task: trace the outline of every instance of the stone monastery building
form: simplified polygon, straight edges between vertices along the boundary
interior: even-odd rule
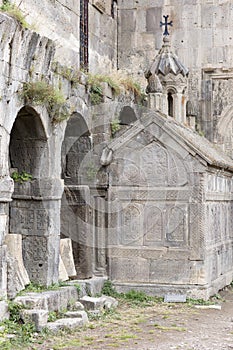
[[[157,296],[175,292],[198,298],[208,298],[233,280],[233,14],[233,5],[231,0],[13,0],[0,0],[0,210],[0,296],[12,298],[31,281],[45,285],[57,283],[63,269],[69,278],[76,280],[108,277],[119,291],[140,290]],[[63,261],[68,255],[69,243],[72,247],[74,266],[70,270]]]

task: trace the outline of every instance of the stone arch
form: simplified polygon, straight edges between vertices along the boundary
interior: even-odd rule
[[[168,115],[172,117],[174,117],[174,100],[172,92],[169,91],[167,95],[168,107]]]
[[[124,106],[120,113],[119,120],[121,125],[130,125],[134,123],[137,119],[135,112],[132,107],[128,106]]]
[[[72,242],[72,247],[76,272],[78,278],[88,278],[92,277],[93,249],[93,244],[90,227],[91,216],[91,212],[89,204],[90,200],[90,192],[89,187],[86,183],[85,171],[86,167],[85,163],[92,146],[91,139],[91,135],[84,117],[79,113],[74,113],[69,120],[66,127],[62,148],[61,160],[62,162],[62,175],[65,185],[62,201],[61,210],[61,238],[70,238]]]
[[[35,178],[41,177],[41,166],[44,162],[44,155],[47,150],[47,139],[44,128],[41,121],[39,114],[31,107],[26,106],[21,108],[13,125],[11,132],[9,151],[9,157],[10,167],[21,173],[24,171],[30,174]]]
[[[86,122],[82,115],[79,113],[73,113],[67,124],[64,138],[62,146],[62,177],[65,181],[65,184],[70,184],[79,182],[79,184],[85,182],[85,179],[83,178],[84,174],[81,175],[80,171],[80,167],[81,163],[85,156],[90,151],[91,147],[91,135]],[[82,179],[79,178],[82,177]]]
[[[15,177],[14,190],[10,204],[9,227],[9,232],[8,239],[13,239],[13,235],[22,235],[22,253],[25,266],[31,281],[45,285],[49,285],[58,281],[59,241],[59,220],[60,198],[62,187],[60,182],[49,178],[49,164],[50,160],[48,139],[40,116],[32,107],[24,106],[18,113],[14,123],[10,134],[9,155],[9,164],[11,173],[15,171]],[[29,175],[22,177],[23,172]]]
[[[175,116],[176,106],[176,100],[177,90],[173,87],[169,87],[167,90],[166,94],[167,98],[167,112],[170,117],[174,117]]]

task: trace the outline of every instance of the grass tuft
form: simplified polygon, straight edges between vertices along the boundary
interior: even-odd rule
[[[30,28],[30,25],[26,22],[25,17],[19,8],[13,3],[12,3],[8,0],[3,0],[3,4],[1,5],[0,10],[6,13],[10,16],[17,20],[17,21],[23,28],[28,29]]]

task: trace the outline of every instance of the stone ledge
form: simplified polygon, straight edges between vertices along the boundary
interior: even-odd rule
[[[28,293],[25,295],[17,297],[13,301],[22,305],[27,308],[37,309],[42,309],[52,311],[60,311],[68,308],[70,304],[74,303],[78,298],[78,293],[77,288],[72,286],[62,287],[58,290],[54,291],[47,291],[40,293]]]

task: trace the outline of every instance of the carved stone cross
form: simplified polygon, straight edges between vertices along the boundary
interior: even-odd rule
[[[165,23],[164,23],[160,21],[160,27],[165,26],[164,33],[162,34],[166,36],[169,35],[168,28],[168,26],[173,26],[173,21],[168,22],[168,19],[169,15],[165,16],[163,16],[165,20]]]

